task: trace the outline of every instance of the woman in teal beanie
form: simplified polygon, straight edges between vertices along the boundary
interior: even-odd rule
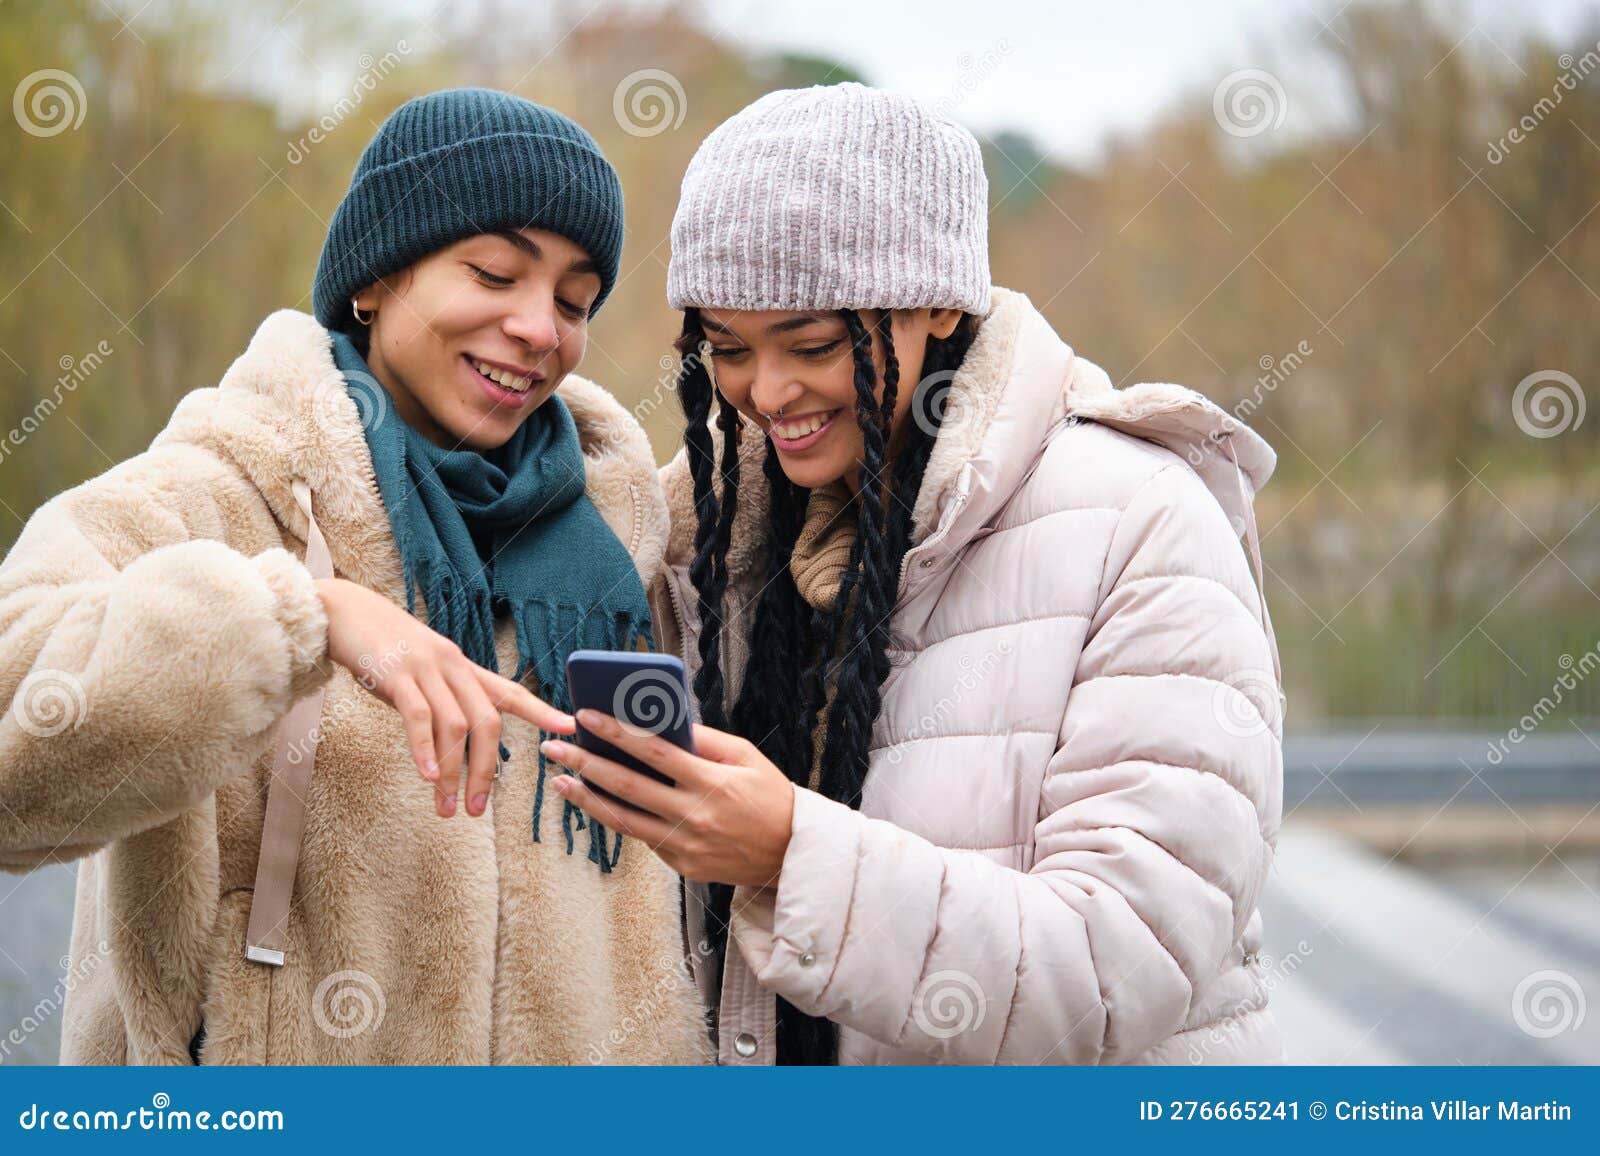
[[[423,96],[398,108],[367,147],[330,225],[312,289],[315,317],[285,309],[269,316],[217,386],[188,394],[149,449],[37,510],[0,570],[0,690],[13,704],[0,729],[0,870],[82,858],[71,955],[87,961],[63,1013],[63,1063],[696,1063],[708,1048],[701,1009],[685,963],[674,873],[547,790],[540,733],[572,733],[561,671],[576,647],[634,648],[652,629],[644,590],[663,558],[668,521],[649,445],[637,423],[606,391],[576,375],[591,318],[616,282],[623,228],[619,180],[591,137],[563,115],[502,92],[466,88]]]

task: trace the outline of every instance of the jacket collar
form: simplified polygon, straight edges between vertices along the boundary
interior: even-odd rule
[[[304,542],[308,524],[293,495],[293,481],[302,480],[310,487],[316,520],[327,540],[337,573],[392,597],[403,597],[402,574],[388,516],[376,484],[363,424],[378,415],[358,408],[333,361],[328,333],[312,316],[286,308],[269,315],[217,385],[186,394],[153,445],[191,444],[229,460],[256,486],[280,523]],[[570,374],[558,391],[574,418],[585,457],[587,494],[631,554],[647,587],[659,566],[666,538],[666,511],[657,482],[652,452],[642,428],[604,388]]]
[[[994,287],[991,306],[967,355],[950,382],[941,426],[914,510],[907,582],[938,568],[937,560],[959,553],[1008,502],[1062,422],[1088,419],[1163,445],[1182,457],[1197,471],[1241,535],[1253,524],[1252,498],[1272,473],[1277,456],[1261,437],[1198,392],[1173,384],[1147,383],[1116,390],[1101,367],[1075,354],[1023,294]],[[765,440],[745,429],[740,440],[740,483],[728,557],[730,575],[740,574],[760,557],[766,534],[766,487],[761,468]],[[695,525],[692,485],[684,449],[660,471],[672,517],[666,560],[685,567],[692,556]],[[720,433],[713,439],[720,456]]]

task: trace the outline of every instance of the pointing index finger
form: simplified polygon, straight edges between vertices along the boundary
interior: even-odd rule
[[[577,724],[572,716],[557,709],[535,695],[519,683],[490,671],[480,671],[480,682],[497,709],[517,716],[548,732],[565,735],[574,734]]]

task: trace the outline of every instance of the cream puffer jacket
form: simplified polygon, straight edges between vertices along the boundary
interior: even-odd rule
[[[722,1063],[772,1063],[776,995],[839,1024],[841,1064],[966,1063],[1270,1063],[1282,1060],[1282,1040],[1267,1007],[1257,900],[1271,865],[1281,814],[1281,678],[1271,624],[1239,538],[1258,559],[1252,500],[1276,462],[1265,441],[1194,391],[1160,383],[1115,390],[1103,372],[1067,347],[1024,296],[1000,289],[952,388],[920,495],[892,624],[894,643],[860,812],[797,787],[793,833],[776,889],[736,891],[732,938],[720,992],[709,991],[713,967],[698,967],[702,989],[719,1010]],[[662,471],[673,521],[665,564],[653,591],[661,644],[697,668],[695,596],[687,574],[694,529],[690,478],[682,452]],[[746,436],[727,605],[728,687],[738,688],[766,530],[758,438]],[[691,943],[703,944],[703,894],[688,906]]]

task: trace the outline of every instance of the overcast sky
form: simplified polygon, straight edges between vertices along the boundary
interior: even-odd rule
[[[1241,69],[1265,69],[1282,85],[1286,108],[1272,139],[1280,143],[1339,118],[1341,94],[1317,68],[1318,56],[1290,50],[1316,36],[1328,44],[1340,31],[1341,0],[918,0],[689,0],[705,28],[729,46],[752,52],[794,51],[840,60],[877,85],[905,90],[943,108],[956,119],[987,137],[1010,128],[1028,133],[1043,150],[1068,163],[1091,164],[1113,134],[1137,132],[1188,93],[1209,101],[1223,78]],[[1528,32],[1537,32],[1581,56],[1600,34],[1600,0],[1457,0],[1450,9],[1460,14],[1462,47],[1502,60]],[[524,19],[558,42],[573,26],[614,8],[649,9],[662,0],[485,0],[499,20]],[[275,87],[310,59],[305,47],[251,28],[247,54],[227,70],[232,82]],[[355,53],[341,51],[285,96],[311,113],[349,92]],[[422,50],[449,19],[454,0],[383,0],[383,12]],[[376,38],[359,46],[380,54],[389,45]]]
[[[1319,89],[1294,56],[1282,50],[1288,33],[1336,35],[1339,4],[1291,0],[1155,0],[1089,3],[1073,0],[923,0],[910,4],[885,4],[864,0],[700,0],[709,25],[723,38],[761,47],[807,51],[841,59],[880,85],[906,90],[929,101],[957,101],[951,115],[985,134],[1018,127],[1063,160],[1091,161],[1110,133],[1140,129],[1187,91],[1210,95],[1223,77],[1238,69],[1263,68],[1280,78],[1290,98],[1285,128],[1308,128],[1319,103]],[[1460,6],[1463,40],[1493,54],[1496,42],[1511,50],[1520,31],[1534,28],[1565,44],[1585,30],[1600,28],[1598,0],[1519,0],[1515,3],[1469,2]],[[1321,31],[1320,19],[1331,19],[1334,32]]]

